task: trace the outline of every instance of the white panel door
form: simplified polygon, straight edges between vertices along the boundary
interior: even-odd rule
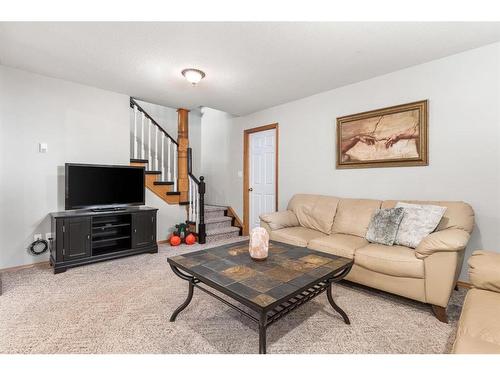
[[[276,199],[276,185],[275,176],[276,156],[275,154],[276,130],[274,129],[249,134],[250,136],[250,145],[249,162],[250,166],[249,191],[249,215],[250,221],[249,230],[260,226],[260,222],[259,215],[276,211],[275,203]]]

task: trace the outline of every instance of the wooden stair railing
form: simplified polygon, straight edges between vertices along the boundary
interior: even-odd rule
[[[154,171],[160,171],[161,175],[159,181],[164,181],[173,182],[173,190],[177,192],[177,161],[178,145],[177,141],[166,132],[133,98],[130,98],[130,106],[133,110],[133,138],[131,155],[131,159],[135,162],[147,164],[145,170]],[[147,136],[144,134],[147,126]],[[140,132],[137,130],[140,125]],[[154,131],[154,137],[151,136]]]
[[[135,99],[130,98],[130,106],[133,112],[132,141],[130,164],[142,166],[146,169],[146,187],[167,203],[174,204],[186,205],[188,222],[195,227],[199,243],[206,243],[206,234],[204,218],[204,204],[205,184],[203,175],[198,180],[192,173],[192,149],[187,147],[187,155],[179,157],[179,143],[172,137],[139,105]],[[182,141],[183,147],[187,146],[187,110],[183,109],[179,111],[179,122],[182,118],[183,137]],[[179,183],[179,169],[187,178]],[[187,177],[185,174],[187,169]]]
[[[189,190],[188,222],[193,225],[195,225],[196,231],[198,234],[198,242],[203,245],[206,241],[206,228],[204,216],[205,210],[204,196],[206,187],[203,176],[200,176],[199,181],[192,173],[192,149],[188,148],[187,158],[188,164]]]

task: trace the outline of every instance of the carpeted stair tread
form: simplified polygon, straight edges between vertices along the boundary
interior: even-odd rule
[[[205,205],[205,212],[223,211],[227,210],[227,207],[221,206],[215,206]]]
[[[235,233],[239,233],[239,231],[240,229],[236,227],[226,227],[222,228],[219,228],[207,231],[206,232],[207,237],[215,235],[224,234]]]
[[[205,220],[205,224],[209,224],[225,222],[227,221],[230,222],[232,221],[232,218],[227,216],[222,216],[220,217],[210,218]]]

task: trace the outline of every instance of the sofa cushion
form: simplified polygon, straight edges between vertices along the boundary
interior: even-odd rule
[[[324,233],[312,229],[301,227],[290,227],[272,231],[270,234],[270,239],[289,244],[304,247],[306,247],[312,239],[320,237],[325,236]]]
[[[427,201],[405,200],[398,201],[396,200],[389,200],[382,202],[382,208],[390,208],[395,207],[398,202],[403,202],[424,205],[433,205],[442,206],[447,208],[436,230],[437,231],[448,229],[461,229],[471,233],[474,225],[474,212],[471,206],[465,202],[455,201]]]
[[[339,199],[334,197],[308,194],[298,194],[293,196],[288,205],[288,209],[294,212],[297,217],[300,224],[303,227],[320,231],[326,234],[330,234]]]
[[[334,235],[325,236],[313,239],[309,243],[307,247],[311,249],[326,252],[331,254],[348,258],[353,259],[355,251],[360,248],[368,244],[367,240],[363,238],[355,236],[343,234],[332,234]]]
[[[469,279],[476,288],[484,289],[500,293],[500,254],[481,250],[473,252],[472,256],[468,259],[469,271]]]
[[[425,278],[424,265],[424,261],[416,258],[414,250],[403,246],[389,246],[378,244],[371,244],[356,250],[354,260],[357,265],[373,271],[393,276],[416,278]]]
[[[500,293],[477,289],[471,289],[467,294],[462,310],[453,351],[456,353],[473,353],[477,354],[500,353],[500,321],[498,318],[500,315]]]
[[[264,214],[260,215],[260,219],[269,225],[272,230],[276,230],[288,227],[294,227],[299,226],[298,220],[295,214],[291,211],[287,210],[288,211],[282,211]]]
[[[334,233],[351,234],[360,237],[364,237],[367,231],[370,221],[376,209],[380,208],[381,201],[365,199],[341,199],[339,203],[333,224],[332,231]]]

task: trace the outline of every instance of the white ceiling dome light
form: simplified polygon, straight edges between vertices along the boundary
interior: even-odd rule
[[[201,81],[205,76],[204,72],[198,69],[190,68],[182,70],[182,74],[186,79],[188,81],[193,85],[195,85]]]

